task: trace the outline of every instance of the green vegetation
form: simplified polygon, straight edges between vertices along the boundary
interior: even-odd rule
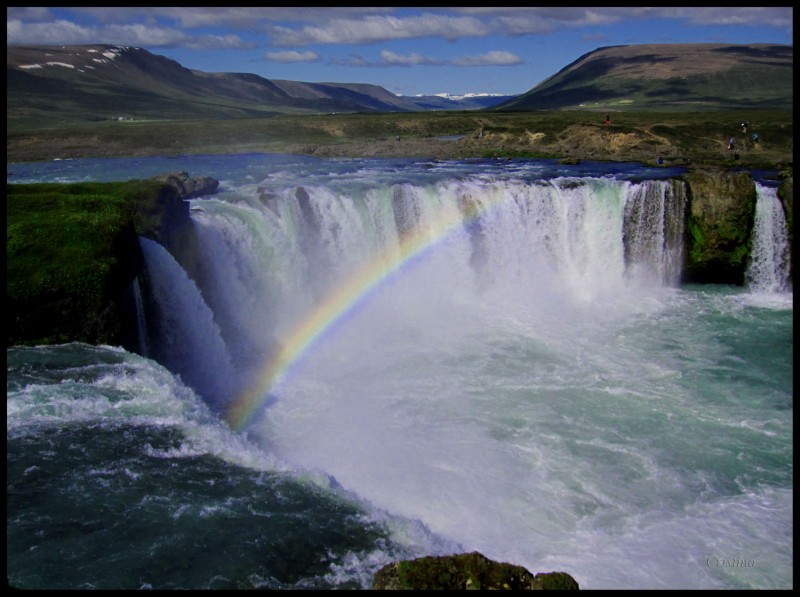
[[[791,166],[793,157],[793,114],[787,110],[741,110],[722,112],[611,112],[612,125],[604,125],[604,112],[583,111],[370,113],[314,115],[284,115],[261,118],[168,121],[160,122],[129,121],[66,125],[52,128],[23,128],[9,125],[7,132],[7,158],[9,162],[62,158],[265,152],[307,153],[324,157],[421,157],[447,159],[478,157],[558,157],[601,160],[654,162],[661,155],[668,164],[687,162],[765,168]],[[727,142],[730,136],[736,137],[736,151],[728,151]],[[741,131],[740,122],[749,122],[748,133]],[[751,134],[759,132],[759,143],[753,143]],[[449,136],[463,136],[457,140],[439,140]]]
[[[322,157],[415,157],[436,159],[546,157],[578,160],[663,162],[667,165],[692,162],[755,168],[785,167],[792,164],[792,46],[772,44],[653,44],[601,48],[586,54],[529,91],[491,109],[464,111],[415,111],[417,104],[371,84],[317,84],[267,79],[248,73],[202,73],[138,48],[119,49],[106,46],[10,46],[8,59],[7,162],[63,158],[265,152],[313,154]],[[103,50],[117,53],[113,66],[79,68],[95,52]],[[77,68],[25,69],[21,66],[55,59]],[[736,136],[736,151],[727,151],[727,140]],[[744,120],[751,124],[746,134],[739,126]],[[613,124],[605,127],[606,112],[612,115]],[[760,143],[751,141],[754,131],[760,133]]]
[[[96,291],[96,282],[104,278],[110,264],[104,261],[112,242],[129,220],[127,204],[120,191],[125,185],[118,183],[69,185],[54,184],[28,185],[7,185],[7,243],[8,291],[9,297],[16,297],[18,293],[36,292],[69,284],[77,295]],[[20,285],[20,273],[24,271],[26,282],[37,281]]]
[[[17,337],[25,337],[30,343],[48,343],[80,340],[95,342],[118,338],[120,321],[109,311],[109,304],[116,302],[116,294],[131,281],[123,279],[136,267],[137,254],[123,248],[136,239],[132,216],[134,207],[140,199],[158,196],[161,184],[150,181],[134,181],[121,183],[99,183],[7,185],[7,300],[9,328],[8,341],[12,344]],[[89,323],[68,316],[76,313],[84,314]]]

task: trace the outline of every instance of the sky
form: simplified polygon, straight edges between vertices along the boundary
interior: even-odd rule
[[[682,43],[769,43],[793,45],[793,9],[789,7],[547,7],[519,8],[465,7],[84,7],[7,7],[7,45],[54,45],[107,44],[138,47],[180,62],[182,66],[207,72],[253,73],[266,78],[310,82],[365,83],[378,85],[397,95],[486,93],[510,95],[525,93],[584,54],[604,46]]]

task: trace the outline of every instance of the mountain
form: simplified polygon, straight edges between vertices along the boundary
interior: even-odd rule
[[[103,45],[79,46],[8,46],[7,51],[7,117],[10,123],[44,124],[96,121],[115,119],[151,120],[195,118],[228,118],[266,116],[279,113],[310,114],[341,112],[406,112],[433,109],[473,109],[485,107],[485,103],[468,99],[464,102],[437,98],[440,102],[434,107],[428,107],[428,99],[397,96],[377,85],[350,83],[311,83],[283,80],[271,80],[249,73],[211,73],[185,68],[177,62],[139,48]]]
[[[448,94],[425,95],[409,96],[408,99],[416,105],[418,110],[426,111],[433,110],[478,110],[493,107],[509,100],[515,97],[514,95],[505,95],[483,94],[474,93],[461,96],[452,96]]]
[[[312,83],[268,79],[249,73],[210,73],[186,68],[174,61],[139,48],[104,45],[66,46],[7,46],[7,127],[32,127],[119,119],[134,120],[215,119],[267,116],[278,114],[316,114],[352,112],[406,112],[440,110],[490,110],[513,111],[574,109],[597,110],[649,110],[780,109],[793,107],[793,48],[785,45],[670,44],[605,47],[586,54],[523,95],[507,97],[473,94],[465,96],[397,96],[377,85],[350,83]]]
[[[225,118],[262,116],[279,113],[319,113],[373,111],[389,112],[418,110],[417,104],[392,94],[380,86],[363,84],[315,83],[269,80],[254,74],[240,73],[209,73],[185,68],[177,62],[138,48],[102,45],[80,46],[8,46],[7,51],[7,114],[9,121],[46,122],[83,122],[123,118],[129,119]]]
[[[644,45],[603,47],[584,55],[529,91],[497,106],[498,110],[550,110],[563,109],[640,110],[791,109],[793,105],[793,47],[786,45],[758,44],[656,44]]]

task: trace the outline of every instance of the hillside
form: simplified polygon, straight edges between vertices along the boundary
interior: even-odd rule
[[[380,86],[362,83],[314,83],[267,79],[251,73],[209,73],[189,69],[172,60],[138,48],[105,45],[69,46],[8,46],[7,51],[7,125],[10,131],[107,121],[152,121],[257,118],[285,115],[474,110],[526,111],[531,110],[689,110],[792,109],[793,100],[793,47],[778,45],[664,44],[602,48],[586,54],[523,95],[506,98],[472,96],[458,99],[440,96],[396,96]]]
[[[138,49],[113,46],[9,47],[7,55],[7,162],[84,157],[213,153],[282,152],[361,157],[418,156],[444,159],[474,157],[549,157],[619,161],[663,159],[670,162],[727,162],[745,165],[791,164],[793,158],[792,49],[788,46],[665,46],[606,47],[584,56],[526,94],[495,107],[481,103],[497,101],[497,97],[469,97],[470,105],[446,96],[398,97],[379,86],[354,83],[310,83],[268,79],[247,73],[208,73],[187,69],[176,62]],[[728,151],[728,139],[735,134],[737,152]],[[604,112],[613,112],[613,126],[604,125]],[[739,129],[743,121],[751,123],[749,133]],[[450,106],[469,106],[473,109],[451,110]],[[759,133],[758,144],[749,136]]]
[[[376,85],[327,83],[321,84],[269,80],[254,74],[240,73],[208,73],[188,69],[174,61],[138,48],[101,45],[87,46],[59,46],[7,47],[7,115],[10,125],[34,126],[120,119],[148,120],[241,118],[288,114],[373,111],[389,112],[415,110],[416,106]]]
[[[156,120],[254,118],[279,114],[316,114],[370,112],[403,112],[433,109],[444,110],[478,109],[486,106],[488,101],[435,99],[431,107],[431,97],[414,98],[397,96],[377,85],[358,83],[312,83],[283,80],[270,80],[251,73],[210,73],[186,68],[177,62],[138,48],[102,45],[80,46],[8,46],[7,51],[7,119],[12,129],[115,120]]]
[[[733,45],[727,44],[656,44],[646,45],[604,47],[584,55],[529,91],[497,106],[498,110],[688,110],[791,109],[793,104],[793,46],[762,44]]]

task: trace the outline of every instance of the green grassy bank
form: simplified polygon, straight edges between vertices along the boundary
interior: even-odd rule
[[[74,341],[125,343],[129,331],[124,326],[125,295],[141,263],[135,220],[137,209],[159,196],[163,184],[151,181],[133,181],[121,183],[98,183],[7,185],[7,299],[8,345],[23,341],[32,344]]]

